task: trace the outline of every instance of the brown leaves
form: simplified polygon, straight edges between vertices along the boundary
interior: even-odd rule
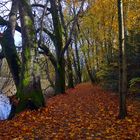
[[[67,140],[67,139],[84,140],[82,139],[90,140],[94,139],[98,140],[105,139],[116,139],[120,140],[127,139],[140,139],[140,123],[139,119],[140,117],[140,113],[138,110],[139,105],[137,101],[133,102],[130,100],[128,100],[128,117],[123,120],[117,120],[118,110],[118,100],[117,96],[111,93],[103,91],[101,88],[96,85],[92,85],[88,83],[78,85],[75,89],[71,89],[67,91],[67,94],[54,97],[48,100],[48,107],[39,109],[38,111],[31,111],[27,110],[17,115],[13,120],[7,121],[0,121],[0,139],[30,139],[39,139],[43,140],[52,139],[58,139],[58,140],[62,139]]]

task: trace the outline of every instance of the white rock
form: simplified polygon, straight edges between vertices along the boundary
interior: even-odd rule
[[[5,95],[0,92],[0,120],[4,120],[8,118],[9,115],[11,110],[11,106],[9,98]]]

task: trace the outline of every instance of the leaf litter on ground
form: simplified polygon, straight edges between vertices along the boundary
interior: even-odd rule
[[[95,84],[87,83],[83,83],[78,85],[73,89],[68,89],[65,94],[59,95],[49,99],[47,105],[47,107],[38,109],[37,111],[33,110],[27,110],[18,114],[11,120],[1,121],[0,124],[0,140],[28,140],[32,139],[45,140],[54,140],[52,139],[59,140],[103,140],[107,139],[120,140],[124,140],[128,139],[133,140],[140,140],[140,111],[139,109],[140,105],[139,101],[128,99],[127,102],[128,116],[124,120],[120,120],[117,118],[119,109],[118,104],[119,100],[117,95],[113,93],[108,91],[104,91],[102,88]]]

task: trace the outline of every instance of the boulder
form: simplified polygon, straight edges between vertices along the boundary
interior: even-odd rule
[[[8,97],[5,95],[1,93],[3,92],[0,92],[0,120],[3,120],[8,119],[9,115],[11,111],[11,106],[10,101]]]
[[[49,87],[45,90],[44,97],[45,95],[45,99],[51,98],[51,97],[55,96],[55,91],[53,87]]]

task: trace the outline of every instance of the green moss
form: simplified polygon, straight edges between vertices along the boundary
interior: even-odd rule
[[[40,91],[36,91],[34,90],[29,93],[23,94],[21,94],[22,96],[21,95],[19,104],[16,109],[16,113],[18,113],[22,111],[31,105],[28,104],[31,103],[33,108],[31,109],[36,109],[40,107],[43,107],[45,105],[45,101],[41,90]]]
[[[19,84],[19,80],[21,67],[21,63],[18,55],[16,49],[14,42],[13,36],[12,35],[11,30],[12,29],[8,28],[7,29],[4,33],[4,37],[2,38],[2,42],[1,42],[4,54],[8,63],[9,68],[14,80],[16,87],[17,88]]]
[[[16,109],[15,112],[16,113],[18,113],[22,111],[26,108],[26,100],[21,100],[19,103],[19,104]]]
[[[24,19],[25,17],[25,24],[29,26],[33,25],[32,24],[32,22],[29,16],[25,16]]]
[[[24,87],[28,86],[29,82],[30,84],[30,79],[27,75],[23,80],[23,86],[26,86]]]
[[[28,46],[25,50],[25,53],[24,51],[26,59],[28,58],[29,60],[31,58],[30,49]]]
[[[60,69],[60,64],[57,64],[57,68]]]
[[[27,27],[29,31],[29,38],[31,39],[34,38],[35,32],[33,27],[34,25],[32,20],[30,16],[26,16],[24,17],[25,21],[25,24]],[[32,39],[32,43],[34,42]],[[31,41],[31,40],[30,40],[30,41]]]

